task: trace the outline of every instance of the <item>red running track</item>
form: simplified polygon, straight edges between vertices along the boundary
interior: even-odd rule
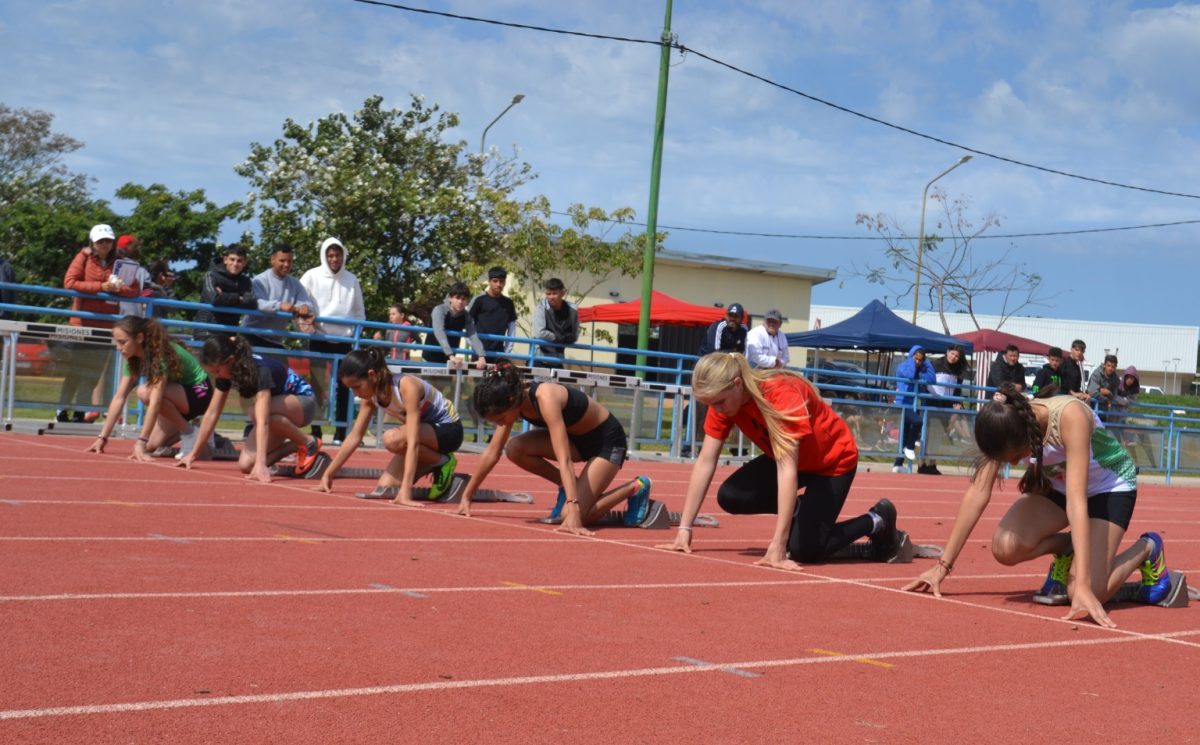
[[[1060,620],[1064,610],[1031,603],[1047,565],[999,566],[988,552],[991,528],[1016,493],[1012,485],[997,494],[939,600],[897,590],[930,564],[829,563],[790,573],[752,566],[767,545],[772,517],[721,515],[721,528],[696,530],[695,553],[687,556],[654,549],[674,532],[605,527],[593,539],[564,536],[534,521],[548,510],[553,492],[504,463],[488,486],[533,491],[536,504],[481,504],[467,520],[447,506],[404,508],[352,498],[371,482],[342,479],[332,495],[315,493],[305,481],[248,484],[230,463],[204,463],[193,471],[129,462],[121,442],[104,456],[82,453],[86,440],[9,435],[0,435],[0,615],[5,641],[0,656],[0,742],[344,743],[407,742],[747,742],[1010,743],[1196,739],[1200,628],[1197,610],[1115,605],[1116,631]],[[845,513],[858,514],[885,495],[897,503],[902,524],[919,544],[945,541],[966,479],[861,472]],[[1143,484],[1130,535],[1156,529],[1166,537],[1169,564],[1200,579],[1198,489]],[[645,472],[654,479],[654,496],[678,511],[686,487],[687,465],[630,462],[622,476]],[[380,467],[383,454],[362,452],[349,464]],[[478,458],[462,456],[460,470],[473,468]],[[720,513],[711,494],[704,511]]]

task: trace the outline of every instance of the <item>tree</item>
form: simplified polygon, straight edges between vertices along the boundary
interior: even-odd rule
[[[203,189],[171,193],[163,184],[141,185],[127,182],[116,191],[118,199],[134,201],[131,215],[115,219],[122,232],[136,234],[141,241],[143,266],[156,259],[163,259],[194,271],[181,272],[175,291],[180,299],[198,299],[203,277],[218,254],[217,247],[221,225],[227,220],[236,218],[244,206],[237,201],[220,207],[207,198]]]
[[[234,170],[250,181],[253,191],[242,211],[243,220],[257,215],[262,227],[261,244],[265,247],[283,240],[295,247],[299,269],[317,265],[319,244],[326,236],[337,236],[347,247],[350,269],[356,273],[363,287],[369,317],[384,317],[386,306],[399,301],[411,312],[422,315],[441,300],[447,282],[464,266],[484,264],[494,259],[500,246],[494,212],[515,188],[531,178],[529,166],[504,161],[485,171],[485,158],[468,154],[466,141],[448,142],[443,137],[459,123],[456,115],[425,104],[420,96],[412,96],[408,110],[384,108],[382,96],[372,96],[351,116],[337,112],[306,126],[289,119],[284,123],[282,136],[269,146],[253,143],[249,157]]]
[[[960,311],[969,314],[976,328],[981,327],[975,313],[984,311],[979,307],[982,301],[998,302],[999,328],[1008,318],[1029,307],[1046,306],[1051,297],[1043,294],[1043,277],[1010,259],[1011,246],[997,255],[978,256],[973,242],[1001,221],[994,213],[987,214],[977,226],[968,216],[969,202],[966,198],[949,198],[943,190],[935,189],[928,197],[940,207],[931,230],[926,236],[921,261],[921,290],[927,307],[937,311],[945,333],[951,333],[945,314]],[[887,246],[885,252],[886,266],[853,267],[849,273],[885,287],[899,299],[914,293],[917,270],[916,239],[903,230],[894,216],[883,213],[872,215],[860,213],[855,222],[882,236]]]
[[[524,292],[522,297],[513,299],[526,310],[534,308],[543,296],[544,282],[552,276],[562,279],[567,288],[568,299],[576,303],[612,276],[637,274],[641,269],[645,234],[627,231],[611,239],[611,232],[635,218],[634,210],[628,207],[618,208],[609,213],[600,208],[573,203],[567,210],[571,225],[565,228],[550,221],[551,209],[549,201],[543,195],[527,202],[506,202],[497,210],[501,228],[504,232],[508,268],[519,279]],[[659,245],[666,234],[659,234]],[[532,328],[522,328],[527,335]]]
[[[0,102],[0,217],[17,202],[29,202],[52,204],[63,201],[69,202],[87,195],[87,176],[70,172],[63,161],[64,156],[83,147],[83,143],[66,135],[52,132],[53,113],[34,109],[13,109]]]

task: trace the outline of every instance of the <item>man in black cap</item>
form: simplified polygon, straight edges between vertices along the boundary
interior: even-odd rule
[[[745,353],[747,330],[744,324],[745,320],[745,312],[743,306],[737,302],[729,305],[726,317],[711,324],[708,329],[698,352],[700,357],[715,351],[724,351]]]
[[[488,286],[486,291],[476,296],[471,302],[467,311],[479,333],[513,337],[516,329],[517,316],[514,304],[510,298],[502,294],[506,284],[507,272],[503,267],[495,266],[488,270]],[[495,364],[501,355],[511,349],[511,343],[499,340],[483,339],[487,364]]]

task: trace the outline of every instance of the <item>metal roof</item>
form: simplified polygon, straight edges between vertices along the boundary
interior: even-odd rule
[[[756,272],[764,274],[795,277],[812,280],[814,285],[829,281],[836,277],[836,269],[819,268],[771,262],[670,250],[660,250],[655,255],[655,261],[660,263],[683,266],[731,268],[749,272]]]

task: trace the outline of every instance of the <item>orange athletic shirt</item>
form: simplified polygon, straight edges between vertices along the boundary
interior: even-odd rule
[[[797,441],[797,472],[830,476],[843,475],[857,467],[858,449],[848,426],[811,386],[801,379],[789,376],[777,376],[759,384],[765,400],[781,413],[801,416],[797,421],[784,422],[785,431]],[[774,456],[764,418],[756,402],[752,398],[731,418],[709,407],[704,428],[706,434],[724,440],[736,426],[767,455]]]

